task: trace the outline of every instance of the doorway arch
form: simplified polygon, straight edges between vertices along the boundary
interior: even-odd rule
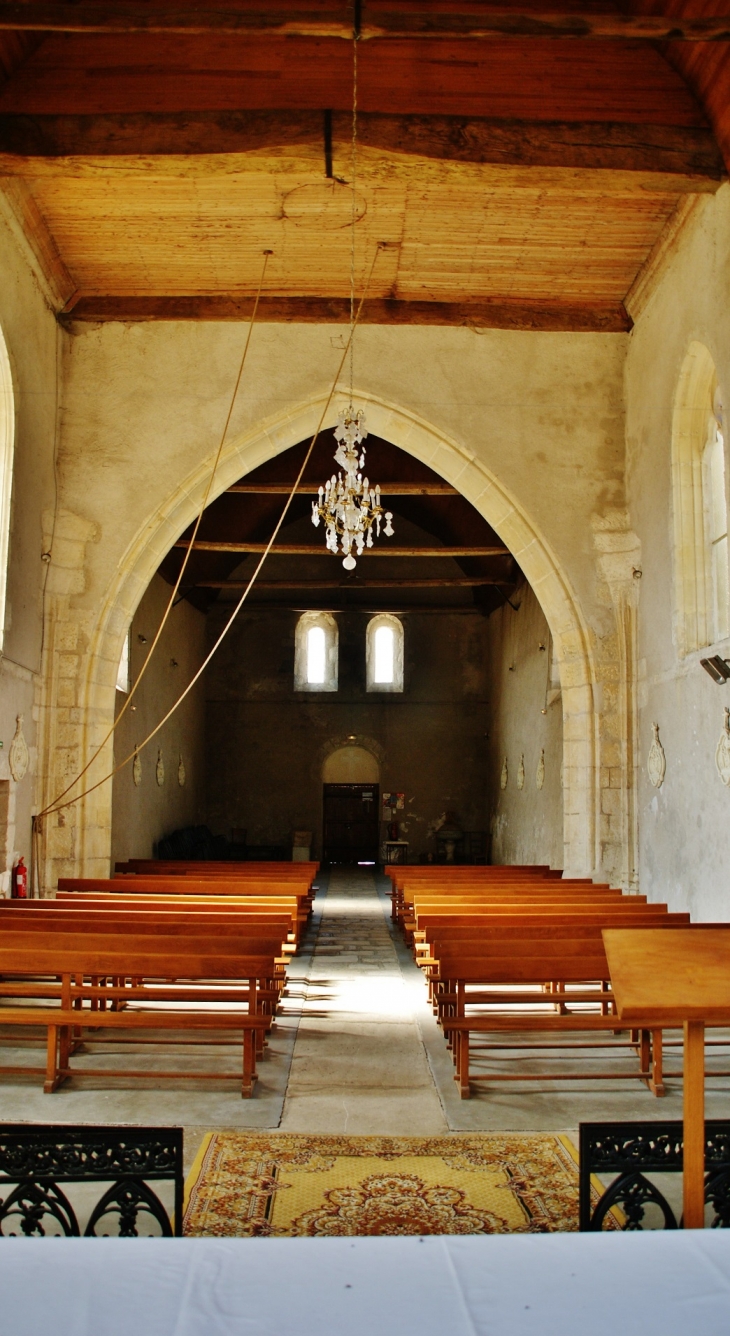
[[[336,749],[327,756],[322,767],[322,780],[324,784],[335,783],[380,784],[380,768],[377,758],[362,746],[348,745]]]
[[[596,674],[587,626],[576,595],[553,550],[516,499],[465,445],[451,438],[409,410],[357,389],[354,397],[366,408],[370,431],[426,463],[463,494],[506,543],[533,588],[550,627],[561,676],[564,725],[564,868],[572,874],[591,875],[599,861],[596,839],[598,723],[595,705]],[[132,617],[164,554],[195,519],[209,483],[210,459],[206,458],[140,527],[119,565],[92,627],[81,696],[79,754],[86,759],[107,731],[113,717],[115,680],[123,639]],[[326,401],[320,394],[277,415],[229,442],[223,451],[210,501],[247,473],[315,432]],[[90,876],[107,865],[111,834],[111,789],[108,785],[78,805],[76,867]],[[350,395],[344,387],[333,396],[321,430],[331,430]],[[64,750],[58,742],[58,764],[50,755],[44,768],[48,776],[62,775]],[[55,884],[53,861],[46,855],[46,885]],[[111,759],[112,747],[107,743],[106,760]]]

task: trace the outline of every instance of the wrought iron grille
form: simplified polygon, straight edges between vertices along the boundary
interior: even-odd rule
[[[160,1236],[182,1236],[183,1180],[183,1129],[154,1127],[70,1126],[13,1123],[0,1125],[0,1210],[0,1236],[42,1237],[50,1233],[78,1237],[81,1232],[76,1212],[60,1184],[110,1183],[90,1212],[84,1236],[109,1235],[115,1223],[118,1237],[138,1237],[138,1224],[155,1222]],[[173,1220],[150,1184],[170,1180],[174,1185]]]
[[[683,1126],[680,1120],[657,1122],[625,1122],[585,1123],[580,1125],[579,1212],[579,1229],[584,1232],[601,1230],[610,1211],[617,1208],[623,1215],[623,1230],[640,1230],[646,1227],[646,1208],[651,1205],[657,1208],[665,1229],[675,1229],[682,1226],[662,1191],[647,1175],[661,1173],[681,1173],[683,1168]],[[730,1228],[730,1120],[709,1120],[705,1126],[705,1201],[712,1207],[714,1214],[710,1223],[712,1228]],[[591,1210],[591,1175],[615,1176]]]

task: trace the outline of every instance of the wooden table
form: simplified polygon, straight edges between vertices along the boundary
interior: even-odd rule
[[[704,1228],[704,1168],[705,1144],[704,1095],[704,1026],[730,1025],[730,923],[727,928],[649,929],[604,929],[603,936],[619,1017],[630,1025],[635,1019],[661,1027],[683,1025],[684,1035],[684,1097],[683,1170],[684,1228]]]

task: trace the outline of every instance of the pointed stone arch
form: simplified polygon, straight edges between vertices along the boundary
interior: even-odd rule
[[[597,869],[597,759],[599,732],[595,703],[595,672],[589,632],[576,595],[554,552],[519,503],[469,449],[408,410],[359,390],[353,397],[366,408],[369,430],[425,463],[463,494],[507,544],[534,590],[550,626],[560,670],[564,723],[564,867],[574,875],[590,875]],[[104,599],[89,637],[82,695],[79,754],[88,757],[104,736],[113,717],[115,683],[123,637],[146,588],[165,554],[197,515],[209,481],[210,459],[206,459],[171,492],[164,505],[150,514],[130,544]],[[222,453],[211,501],[251,470],[315,433],[326,400],[320,396],[299,404],[230,441]],[[111,793],[108,784],[78,804],[77,866],[90,876],[106,866],[111,828]],[[334,428],[338,413],[349,397],[344,389],[332,398],[322,430]],[[47,860],[46,885],[54,884],[54,872]],[[44,770],[51,777],[56,769],[50,756]],[[107,744],[107,760],[111,760],[111,744]]]

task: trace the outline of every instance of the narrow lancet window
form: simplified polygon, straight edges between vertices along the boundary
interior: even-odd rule
[[[336,620],[331,614],[322,612],[305,612],[298,620],[295,633],[294,689],[298,691],[311,691],[334,692],[338,690],[338,630]]]
[[[398,618],[390,614],[379,614],[369,622],[367,630],[366,657],[367,691],[387,691],[402,692],[404,684],[404,627]]]

